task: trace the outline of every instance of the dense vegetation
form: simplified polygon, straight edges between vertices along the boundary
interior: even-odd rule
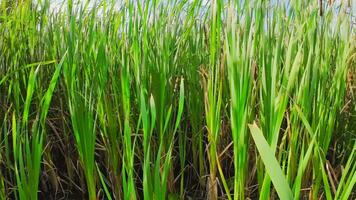
[[[320,8],[321,1],[294,0],[286,2],[256,0],[252,1],[154,0],[150,1],[126,0],[119,4],[101,2],[95,6],[88,2],[78,5],[71,0],[64,4],[60,12],[52,12],[49,1],[16,0],[0,2],[0,199],[34,200],[39,199],[248,199],[354,199],[356,176],[356,103],[353,89],[356,57],[354,31],[351,25],[346,3],[338,5],[324,3]]]

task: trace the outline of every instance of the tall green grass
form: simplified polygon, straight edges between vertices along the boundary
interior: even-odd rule
[[[0,1],[0,199],[186,199],[355,199],[356,167],[354,116],[356,109],[354,90],[355,62],[355,36],[346,11],[348,4],[325,4],[321,13],[319,2],[299,0],[284,2],[254,0],[250,1],[157,0],[149,1],[128,0],[115,5],[115,1],[85,1],[80,4],[73,0],[63,3],[60,11],[54,12],[48,0],[34,1]]]

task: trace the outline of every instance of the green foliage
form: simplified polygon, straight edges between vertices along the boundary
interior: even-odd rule
[[[355,198],[354,186],[356,182],[355,117],[355,45],[346,5],[325,5],[321,16],[318,1],[295,0],[288,3],[257,0],[250,1],[158,0],[147,1],[129,0],[117,4],[113,1],[86,1],[81,4],[72,0],[63,3],[59,11],[52,10],[50,0],[0,1],[0,199],[44,199],[48,198],[85,199],[214,199],[350,199]]]
[[[274,156],[273,150],[272,150],[267,142],[264,137],[261,131],[257,126],[258,125],[254,124],[249,126],[251,133],[253,139],[255,143],[262,160],[266,168],[266,170],[272,181],[280,199],[293,199],[292,191],[291,190],[280,167],[278,162]],[[263,194],[260,195],[263,196]]]

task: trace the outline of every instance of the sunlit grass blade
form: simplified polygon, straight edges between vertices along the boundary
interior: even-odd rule
[[[285,176],[282,171],[280,166],[275,157],[273,151],[270,146],[265,139],[261,131],[257,126],[258,125],[254,124],[249,126],[251,134],[251,135],[255,143],[257,148],[265,167],[267,172],[269,175],[277,192],[280,199],[293,199],[293,194],[285,177]]]

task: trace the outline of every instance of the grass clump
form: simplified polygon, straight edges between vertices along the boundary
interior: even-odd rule
[[[356,177],[354,116],[356,109],[354,90],[355,58],[355,32],[349,21],[348,4],[324,3],[321,11],[320,3],[301,0],[280,2],[270,1],[224,1],[182,0],[124,1],[118,4],[113,1],[85,1],[81,3],[71,0],[64,2],[59,11],[53,10],[49,0],[0,1],[0,199],[42,199],[46,198],[87,199],[298,199],[354,199]]]

